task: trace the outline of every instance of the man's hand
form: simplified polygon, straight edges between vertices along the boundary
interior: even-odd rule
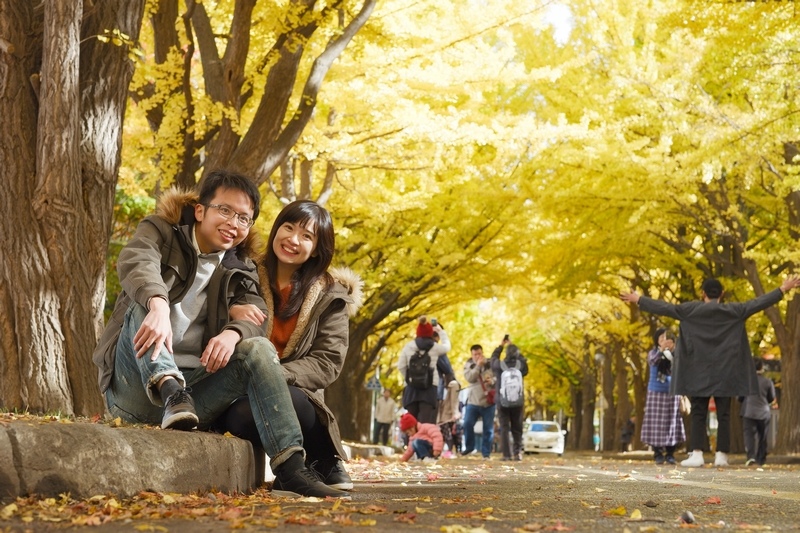
[[[170,311],[168,302],[160,297],[154,297],[150,299],[149,305],[150,309],[139,329],[133,337],[134,348],[136,351],[136,357],[140,358],[148,351],[151,346],[155,346],[151,357],[151,361],[155,361],[158,357],[162,348],[165,347],[168,352],[172,354],[172,331],[170,319]]]
[[[781,290],[784,294],[789,291],[800,286],[800,277],[794,276],[786,279],[780,286]]]
[[[640,295],[634,291],[633,291],[629,293],[622,293],[620,296],[622,300],[626,302],[638,304],[639,298],[640,300]]]
[[[231,307],[229,313],[232,320],[248,320],[259,326],[262,325],[267,316],[263,311],[253,304],[238,304]]]
[[[241,340],[241,336],[236,330],[228,329],[211,339],[205,349],[201,357],[200,362],[205,368],[207,372],[212,373],[226,366],[229,361],[237,343]]]

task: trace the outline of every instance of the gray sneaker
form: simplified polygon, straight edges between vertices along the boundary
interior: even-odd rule
[[[161,425],[162,429],[173,429],[187,431],[194,429],[200,422],[196,413],[193,400],[186,389],[182,389],[168,397],[166,403]]]

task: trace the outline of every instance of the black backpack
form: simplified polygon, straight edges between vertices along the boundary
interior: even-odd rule
[[[431,367],[431,358],[429,354],[429,349],[424,351],[418,349],[409,359],[406,375],[406,381],[411,387],[424,390],[430,388],[433,383],[433,370]]]

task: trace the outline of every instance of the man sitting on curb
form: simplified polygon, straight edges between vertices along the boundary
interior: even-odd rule
[[[165,429],[207,429],[238,396],[249,396],[258,431],[276,477],[272,487],[275,494],[341,498],[348,493],[325,486],[305,464],[302,435],[276,351],[257,325],[245,320],[229,321],[229,307],[235,303],[252,303],[266,312],[266,304],[260,295],[256,266],[248,256],[250,229],[259,212],[260,195],[254,183],[246,177],[226,171],[214,171],[205,178],[197,194],[171,190],[162,196],[156,214],[143,219],[133,237],[119,254],[118,269],[122,291],[92,359],[100,369],[99,383],[111,415],[132,423],[159,424]]]

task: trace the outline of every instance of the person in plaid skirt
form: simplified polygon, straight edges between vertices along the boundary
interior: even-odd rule
[[[641,441],[652,447],[656,464],[676,464],[674,453],[677,445],[685,441],[685,430],[682,417],[679,411],[680,397],[671,394],[670,389],[672,354],[675,344],[675,335],[664,328],[659,328],[654,335],[655,346],[648,354],[648,362],[650,373],[644,415],[641,430]]]

